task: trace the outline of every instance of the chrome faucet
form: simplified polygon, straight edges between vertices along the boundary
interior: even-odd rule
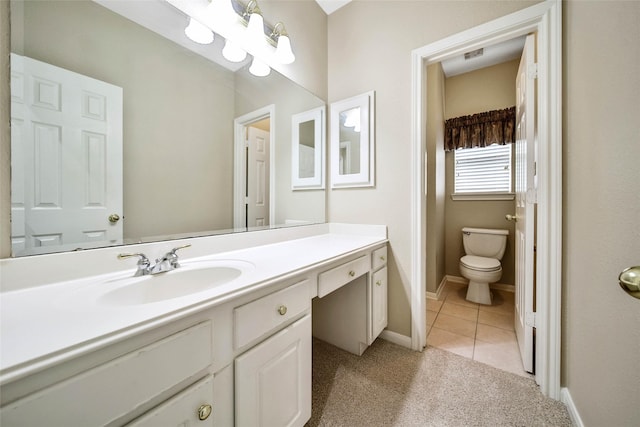
[[[117,259],[124,259],[132,257],[139,257],[137,265],[137,269],[134,275],[134,277],[157,274],[170,271],[180,267],[176,251],[181,249],[190,247],[192,245],[188,244],[174,248],[168,252],[161,258],[156,259],[156,264],[152,267],[148,258],[142,253],[124,253],[117,255]]]

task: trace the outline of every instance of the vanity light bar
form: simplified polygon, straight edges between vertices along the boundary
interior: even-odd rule
[[[254,58],[254,62],[259,62],[261,71],[257,75],[266,75],[265,68],[272,64],[289,64],[295,61],[295,56],[292,52],[290,39],[283,23],[279,22],[273,27],[264,22],[261,11],[256,0],[251,0],[246,6],[237,0],[202,0],[198,1],[180,0],[166,0],[172,5],[183,12],[192,20],[197,20],[205,26],[216,32],[229,41],[229,45],[223,53],[226,59],[235,62],[244,60],[243,51],[251,54]]]

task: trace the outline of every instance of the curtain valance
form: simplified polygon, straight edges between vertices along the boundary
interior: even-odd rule
[[[507,109],[490,111],[476,114],[449,119],[445,121],[445,149],[448,151],[463,148],[484,147],[495,143],[503,145],[514,142],[515,126],[515,106]]]

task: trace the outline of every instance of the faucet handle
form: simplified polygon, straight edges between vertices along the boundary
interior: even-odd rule
[[[191,246],[191,244],[187,244],[177,247],[176,247],[169,251],[161,258],[157,260],[156,261],[156,262],[160,262],[167,261],[171,264],[171,267],[176,268],[180,266],[178,262],[178,256],[175,252],[181,249],[187,248]]]
[[[138,268],[134,276],[140,276],[148,274],[151,264],[148,258],[142,253],[122,253],[117,255],[117,259],[124,259],[132,257],[139,257],[137,264]]]
[[[139,257],[138,264],[139,265],[150,265],[150,262],[148,258],[142,253],[122,253],[117,255],[118,260],[119,259],[124,259],[132,257]]]
[[[191,247],[191,244],[186,244],[184,245],[173,248],[170,252],[169,250],[168,254],[176,255],[176,251],[187,248]]]

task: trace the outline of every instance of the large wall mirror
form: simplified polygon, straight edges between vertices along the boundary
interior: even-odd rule
[[[293,192],[291,178],[291,118],[296,114],[325,106],[325,102],[273,70],[267,77],[253,77],[248,71],[251,57],[240,63],[225,62],[220,53],[225,39],[216,36],[212,45],[197,45],[184,35],[187,17],[165,1],[11,0],[12,106],[12,256],[20,256],[180,238],[320,222],[325,220],[325,192]],[[242,132],[267,146],[268,169],[262,180],[270,206],[266,215],[245,215],[239,224],[235,204],[249,175],[266,172],[247,170],[243,177],[234,176],[237,155],[234,120],[268,108],[271,113],[244,124]]]

